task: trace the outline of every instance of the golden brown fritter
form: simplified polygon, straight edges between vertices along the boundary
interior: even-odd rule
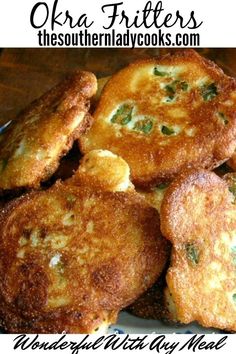
[[[183,323],[189,323],[196,320],[204,326],[220,328],[230,331],[236,331],[236,238],[235,234],[236,226],[236,207],[234,195],[229,191],[227,183],[214,173],[202,170],[187,171],[176,178],[166,191],[161,208],[161,229],[164,236],[172,242],[171,265],[167,273],[168,299],[170,306],[170,312],[176,312],[176,319]]]
[[[89,108],[89,99],[95,94],[97,85],[95,76],[90,72],[76,72],[34,102],[22,113],[17,118],[1,137],[0,144],[0,191],[15,189],[22,187],[31,188],[35,188],[39,187],[41,181],[45,180],[53,174],[58,166],[60,157],[66,153],[71,147],[73,142],[85,129],[91,119],[87,112]]]
[[[154,319],[163,320],[169,319],[169,312],[166,307],[164,294],[164,290],[166,286],[165,277],[166,269],[161,276],[155,284],[137,299],[134,303],[129,306],[127,310],[138,317],[150,319]],[[168,186],[167,184],[163,184],[149,190],[137,189],[137,192],[142,195],[149,204],[160,212],[161,204],[164,197],[165,192]],[[169,252],[170,250],[170,244],[169,246]]]
[[[84,185],[89,186],[95,189],[99,189],[103,190],[116,192],[123,191],[134,191],[134,187],[130,181],[130,169],[127,163],[120,157],[106,150],[93,150],[82,158],[79,168],[73,176],[66,183],[77,185]]]
[[[158,211],[151,207],[136,193],[97,191],[88,187],[68,185],[58,183],[46,191],[33,192],[11,203],[1,211],[0,222],[0,324],[7,332],[52,333],[65,331],[69,333],[90,333],[105,323],[110,323],[115,320],[118,311],[130,304],[153,284],[163,270],[167,257],[167,243],[160,232]]]
[[[211,169],[219,165],[233,154],[236,144],[236,80],[226,76],[219,67],[191,50],[186,50],[172,55],[135,62],[117,73],[109,80],[102,92],[100,100],[94,114],[94,122],[90,130],[80,138],[80,146],[84,153],[94,149],[106,149],[121,156],[130,165],[132,182],[141,187],[152,186],[170,180],[186,167],[199,167]]]
[[[165,281],[165,277],[161,276],[157,282],[149,289],[143,294],[133,303],[127,308],[127,311],[138,317],[147,319],[151,319],[162,320],[165,315],[165,309],[163,296],[163,292],[166,286]]]

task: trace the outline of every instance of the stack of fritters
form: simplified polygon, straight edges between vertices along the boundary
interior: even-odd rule
[[[8,332],[75,333],[89,333],[106,330],[107,326],[115,321],[120,310],[128,306],[128,310],[139,317],[161,319],[182,323],[198,321],[201,325],[236,331],[236,278],[235,271],[236,243],[235,174],[225,175],[221,165],[225,162],[234,169],[234,154],[236,147],[236,80],[225,75],[220,68],[190,49],[173,55],[135,62],[112,76],[99,81],[98,90],[95,75],[85,72],[77,72],[33,104],[13,122],[0,138],[0,190],[3,195],[10,192],[12,197],[17,191],[29,191],[26,195],[5,204],[2,197],[0,224],[0,324]],[[74,148],[62,161],[58,169],[60,157],[67,153],[76,139],[81,150]],[[217,174],[209,171],[217,168]]]
[[[160,232],[159,215],[135,190],[129,179],[130,172],[129,167],[124,160],[108,151],[99,150],[87,154],[81,162],[79,170],[65,182],[58,182],[46,190],[33,191],[7,204],[1,211],[0,218],[1,237],[0,244],[0,323],[2,328],[11,333],[25,332],[30,333],[85,333],[106,332],[108,325],[116,321],[119,311],[131,303],[151,286],[163,271],[168,255],[168,241],[163,238]],[[29,156],[32,165],[37,169],[37,159],[31,150]],[[13,130],[6,131],[6,136],[11,136],[18,126],[17,121]],[[22,150],[23,159],[28,159],[27,150]],[[53,116],[48,117],[49,129]],[[78,96],[81,89],[78,85]],[[54,146],[51,139],[50,147]],[[24,183],[25,188],[30,186]],[[26,166],[22,166],[23,172]],[[42,181],[45,175],[41,175]]]

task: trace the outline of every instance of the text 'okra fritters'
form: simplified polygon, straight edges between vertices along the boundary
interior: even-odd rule
[[[86,186],[58,183],[46,191],[33,192],[11,203],[1,211],[0,224],[1,229],[0,242],[0,323],[8,332],[49,333],[61,332],[90,333],[105,323],[109,324],[115,320],[118,312],[132,302],[153,284],[164,268],[168,252],[167,241],[161,236],[158,212],[145,202],[135,191],[121,192],[112,192]]]
[[[81,149],[85,153],[94,149],[107,149],[117,154],[125,159],[131,168],[131,179],[134,184],[140,186],[152,186],[170,180],[183,169],[191,166],[212,169],[231,156],[236,146],[236,80],[226,76],[219,67],[190,50],[186,50],[172,55],[135,62],[117,73],[109,80],[102,92],[100,100],[94,114],[94,122],[91,128],[80,140]]]
[[[46,93],[42,97],[35,101],[22,113],[17,118],[0,138],[0,191],[14,189],[22,187],[39,187],[40,182],[51,176],[58,166],[60,157],[64,155],[71,147],[73,142],[86,127],[89,123],[90,117],[87,113],[89,108],[89,100],[96,93],[97,84],[95,76],[91,73],[78,71],[73,74]]]
[[[236,210],[235,197],[230,191],[226,182],[219,177],[215,173],[202,170],[184,172],[167,188],[161,207],[161,228],[163,235],[173,243],[171,259],[171,265],[167,273],[167,302],[170,306],[170,312],[174,313],[175,319],[183,323],[189,323],[196,320],[204,326],[224,329],[230,331],[236,330],[236,221]]]

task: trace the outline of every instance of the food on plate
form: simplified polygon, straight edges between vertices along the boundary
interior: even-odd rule
[[[97,91],[94,97],[92,98],[91,103],[91,111],[94,112],[94,110],[95,110],[99,100],[102,92],[105,86],[111,77],[112,76],[105,76],[107,77],[102,77],[97,80]]]
[[[190,170],[183,173],[174,180],[165,193],[161,208],[161,230],[164,236],[171,241],[172,245],[171,263],[166,276],[168,290],[166,294],[170,312],[179,321],[186,324],[195,321],[206,327],[214,327],[229,331],[236,331],[236,262],[236,240],[235,236],[236,224],[236,208],[234,192],[225,181],[214,173],[204,170]]]
[[[91,187],[109,191],[133,191],[134,187],[130,181],[130,169],[127,163],[120,157],[106,150],[92,150],[82,158],[79,169],[66,183],[78,185],[86,185]]]
[[[71,178],[70,183],[58,182],[48,190],[32,192],[13,201],[2,209],[0,215],[0,325],[9,333],[60,333],[64,331],[68,333],[93,333],[102,329],[116,320],[119,311],[130,304],[151,286],[163,271],[168,255],[168,242],[161,236],[158,212],[153,208],[137,193],[129,188],[128,182],[121,192],[120,183],[117,184],[117,190],[107,191],[92,184],[78,184]],[[115,157],[106,153],[101,158],[111,157],[115,164],[107,165],[107,174],[118,167]],[[101,180],[100,169],[95,167],[99,176],[98,180]],[[86,155],[80,167],[86,166]],[[127,166],[119,159],[122,169]],[[91,167],[89,163],[88,177],[90,177]],[[126,179],[128,172],[124,169]]]
[[[116,322],[119,312],[125,308],[135,316],[186,324],[195,321],[206,327],[213,327],[232,332],[236,330],[236,173],[228,173],[236,169],[236,80],[225,75],[219,67],[191,50],[183,50],[170,55],[136,61],[113,75],[97,80],[91,72],[77,71],[33,103],[12,122],[7,122],[0,130],[0,327],[10,333],[105,333],[109,325]],[[25,191],[29,192],[17,199],[10,200]]]
[[[166,287],[165,277],[167,268],[165,269],[160,277],[155,284],[137,299],[134,303],[130,305],[127,309],[132,314],[142,318],[164,320],[170,320],[169,312],[166,306],[165,302],[164,291]],[[137,188],[137,192],[143,196],[148,203],[160,212],[161,204],[164,197],[165,192],[169,184],[162,184],[148,190],[138,189]],[[170,252],[170,246],[169,249]]]
[[[122,157],[129,165],[131,169],[131,179],[134,184],[140,187],[150,187],[171,180],[182,170],[187,167],[197,167],[213,169],[232,156],[236,146],[236,80],[226,76],[219,67],[191,50],[183,50],[175,54],[134,62],[111,77],[102,91],[101,96],[94,114],[94,121],[90,130],[79,138],[83,154],[95,149],[106,149]]]
[[[137,192],[143,196],[146,200],[146,201],[160,212],[161,204],[165,194],[167,188],[169,184],[167,183],[159,184],[158,186],[151,188],[147,190],[141,189],[137,189]]]
[[[143,294],[133,303],[127,308],[127,311],[136,316],[146,319],[153,319],[162,320],[165,315],[165,308],[163,294],[166,285],[165,282],[165,278],[163,274],[154,285],[150,288]]]
[[[45,180],[51,176],[57,168],[59,163],[59,159],[70,149],[74,141],[85,129],[90,124],[91,116],[87,113],[89,108],[89,100],[96,92],[97,84],[95,75],[89,72],[79,71],[71,75],[37,100],[32,103],[24,112],[20,114],[5,132],[1,135],[0,148],[0,192],[7,190],[22,188],[36,188],[40,186],[40,182]]]

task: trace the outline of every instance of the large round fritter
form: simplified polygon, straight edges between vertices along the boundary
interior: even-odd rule
[[[172,55],[135,62],[112,76],[102,92],[100,100],[94,114],[94,123],[89,131],[80,140],[80,145],[84,153],[94,149],[107,149],[124,158],[131,168],[131,178],[133,183],[139,186],[148,186],[170,180],[186,167],[196,167],[212,169],[231,157],[236,147],[236,80],[226,76],[219,67],[190,50],[186,50]]]
[[[158,212],[151,207],[136,193],[95,192],[85,187],[66,186],[58,184],[45,192],[34,192],[13,202],[1,211],[0,226],[0,323],[8,332],[49,333],[61,332],[90,333],[104,321],[104,316],[114,317],[118,311],[129,304],[154,283],[164,267],[167,256],[167,243],[160,234]]]

